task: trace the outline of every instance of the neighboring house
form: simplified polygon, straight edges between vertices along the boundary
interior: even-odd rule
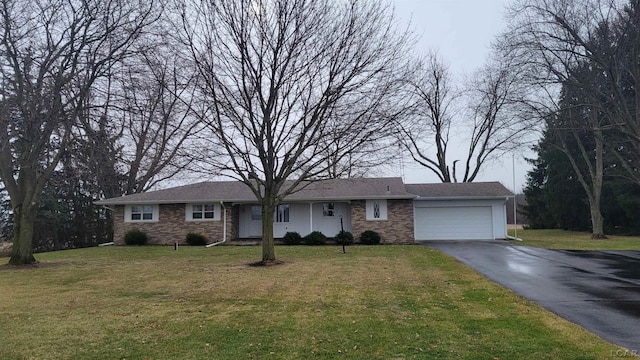
[[[303,236],[313,231],[319,231],[331,238],[343,228],[357,236],[367,229],[380,233],[383,243],[394,244],[412,243],[416,240],[479,239],[506,238],[506,199],[514,195],[499,183],[431,184],[404,184],[400,177],[390,178],[366,178],[325,180],[306,183],[302,189],[286,197],[274,213],[274,237],[281,238],[286,232],[295,231]],[[199,183],[98,201],[97,204],[106,206],[114,211],[114,239],[116,244],[124,244],[124,235],[129,229],[145,230],[154,244],[184,243],[187,232],[198,232],[207,236],[211,242],[262,237],[261,209],[249,187],[237,181]]]

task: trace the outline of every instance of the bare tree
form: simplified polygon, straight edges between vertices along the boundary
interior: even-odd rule
[[[420,72],[416,80],[411,81],[412,90],[409,96],[415,96],[413,110],[410,114],[411,120],[399,122],[398,139],[409,152],[414,160],[437,175],[442,182],[452,182],[454,177],[447,158],[450,133],[455,110],[455,101],[459,97],[459,93],[452,85],[450,73],[448,68],[434,51],[426,56],[424,67]],[[435,151],[428,147],[433,145]]]
[[[172,51],[157,44],[147,44],[138,54],[116,68],[112,68],[99,96],[92,97],[87,108],[92,109],[82,119],[81,136],[87,143],[87,161],[106,197],[117,196],[145,191],[163,181],[184,173],[194,159],[189,149],[193,144],[193,136],[199,127],[199,123],[189,110],[190,103],[183,103],[184,99],[193,100],[193,73],[181,66],[176,58],[165,56]]]
[[[72,129],[81,113],[85,99],[96,80],[102,77],[110,66],[128,55],[132,45],[147,25],[157,19],[157,9],[153,3],[141,4],[116,0],[107,2],[88,0],[1,0],[0,5],[0,70],[2,77],[1,89],[4,110],[0,116],[0,175],[9,195],[14,217],[14,241],[10,264],[27,264],[35,262],[32,252],[33,226],[38,200],[43,188],[59,162],[72,137]]]
[[[414,160],[437,175],[442,182],[458,182],[458,162],[462,164],[462,182],[472,182],[487,162],[496,157],[521,145],[533,127],[520,105],[526,95],[519,86],[517,73],[509,65],[495,61],[490,62],[483,68],[475,73],[473,78],[465,84],[465,89],[459,90],[454,87],[448,69],[444,63],[435,53],[430,53],[427,58],[420,78],[413,83],[412,95],[416,100],[409,120],[400,122],[399,139],[410,153]],[[450,140],[455,135],[456,147],[452,150]],[[461,154],[459,148],[464,149]]]
[[[122,114],[124,121],[122,122],[126,138],[132,143],[128,146],[124,146],[124,155],[122,160],[125,165],[127,177],[125,194],[146,191],[162,181],[172,178],[178,174],[183,174],[193,160],[189,148],[194,145],[191,136],[199,128],[199,124],[189,111],[189,103],[185,104],[180,100],[185,98],[193,100],[193,89],[192,74],[182,74],[175,59],[162,59],[158,53],[158,57],[151,59],[147,57],[145,63],[149,75],[147,79],[141,79],[135,76],[129,75],[124,98],[126,109]],[[130,145],[135,151],[127,151]]]
[[[497,45],[502,54],[521,70],[520,81],[528,87],[530,92],[538,94],[537,101],[527,104],[539,114],[538,119],[546,123],[550,130],[565,133],[558,134],[562,151],[570,160],[590,203],[593,232],[591,237],[604,238],[600,201],[603,174],[604,138],[606,132],[625,129],[620,122],[635,123],[635,117],[628,107],[628,100],[624,87],[620,86],[619,59],[622,55],[616,47],[612,29],[620,14],[620,5],[617,1],[583,0],[554,1],[546,0],[522,0],[515,3],[510,11],[508,28]],[[578,104],[570,98],[563,100],[563,95],[580,93]],[[580,151],[572,153],[567,145],[570,138]],[[584,143],[586,138],[596,142],[593,148]],[[615,153],[626,147],[611,147],[610,152]],[[566,107],[574,110],[574,115],[566,116]],[[589,133],[587,137],[578,135],[585,132]],[[572,121],[556,121],[562,119],[572,119]],[[585,77],[585,70],[591,74]]]
[[[472,182],[487,162],[506,153],[514,151],[531,142],[530,135],[538,130],[537,122],[531,116],[531,108],[522,105],[530,101],[530,95],[519,81],[521,75],[518,68],[513,67],[508,61],[491,59],[482,69],[478,70],[474,77],[467,85],[466,95],[462,98],[467,106],[466,116],[470,119],[471,129],[464,165],[463,182]]]
[[[549,115],[548,124],[551,136],[556,140],[557,148],[566,156],[580,184],[585,191],[589,203],[592,228],[592,239],[606,239],[604,232],[604,220],[601,210],[601,199],[604,176],[604,146],[605,142],[603,129],[606,125],[606,118],[598,105],[593,105],[588,96],[586,102],[583,96],[576,94],[577,90],[567,87],[561,103],[561,108],[558,112]]]
[[[274,261],[273,227],[274,213],[285,197],[299,189],[310,180],[321,178],[329,174],[328,168],[354,154],[365,145],[385,144],[383,140],[391,131],[395,105],[393,99],[404,82],[400,81],[407,69],[405,58],[409,41],[408,34],[396,31],[394,18],[389,6],[381,1],[279,0],[223,0],[215,2],[203,1],[182,4],[183,35],[200,75],[202,107],[199,118],[209,127],[214,144],[224,150],[224,155],[210,160],[218,168],[246,184],[251,189],[262,206],[262,261]]]
[[[613,121],[618,141],[606,141],[607,152],[613,154],[625,171],[625,177],[640,185],[640,48],[640,0],[629,0],[626,4],[622,5],[616,2],[612,3],[612,10],[616,17],[614,22],[607,27],[611,32],[608,42],[609,46],[604,56],[600,55],[602,65],[606,65],[606,80],[611,88],[607,90],[610,104],[604,109],[611,112],[609,116]]]
[[[342,139],[338,139],[326,145],[327,149],[327,154],[325,172],[317,176],[320,178],[356,178],[377,176],[392,171],[397,171],[397,162],[402,153],[401,149],[391,137],[388,139],[379,139],[378,143],[372,144],[364,144],[359,148],[344,156],[340,154],[340,149],[344,147]],[[381,152],[381,144],[386,144],[382,147],[386,150]]]

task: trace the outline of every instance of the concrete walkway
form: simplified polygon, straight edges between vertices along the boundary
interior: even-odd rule
[[[640,354],[640,251],[582,251],[552,250],[520,246],[504,241],[431,241],[424,244],[439,250],[461,261],[496,282],[531,300],[562,317],[582,326],[606,340]]]

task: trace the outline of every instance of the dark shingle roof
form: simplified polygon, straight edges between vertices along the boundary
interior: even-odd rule
[[[138,203],[178,203],[204,201],[238,201],[255,198],[250,189],[242,183],[237,181],[221,181],[219,182],[204,182],[145,192],[101,200],[95,203],[102,205],[133,204]]]
[[[352,200],[381,198],[392,199],[415,199],[494,198],[500,198],[513,196],[512,192],[507,189],[499,182],[467,183],[404,184],[401,178],[397,177],[389,178],[369,178],[335,179],[310,182],[302,189],[285,198],[290,201]],[[256,202],[255,196],[246,185],[238,181],[217,181],[215,182],[204,182],[102,200],[95,203],[100,205],[180,203],[203,202]]]
[[[362,178],[325,180],[307,183],[306,187],[290,195],[285,199],[290,201],[331,200],[346,200],[380,198],[412,199],[416,196],[407,192],[401,178],[394,177],[392,178]],[[200,202],[252,202],[256,200],[254,195],[246,185],[237,181],[220,181],[218,182],[204,182],[125,196],[98,201],[97,204],[104,205],[132,204],[137,203],[177,203]]]
[[[474,183],[445,183],[423,184],[406,184],[406,188],[407,192],[417,195],[419,199],[437,199],[468,198],[498,198],[515,196],[514,194],[499,182],[478,182]]]

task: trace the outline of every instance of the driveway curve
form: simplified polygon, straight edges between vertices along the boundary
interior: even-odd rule
[[[640,353],[640,251],[591,251],[553,250],[520,246],[504,241],[429,241],[424,244],[441,251],[459,260],[492,280],[534,302],[562,317],[579,325],[608,341],[628,349],[634,353]]]

